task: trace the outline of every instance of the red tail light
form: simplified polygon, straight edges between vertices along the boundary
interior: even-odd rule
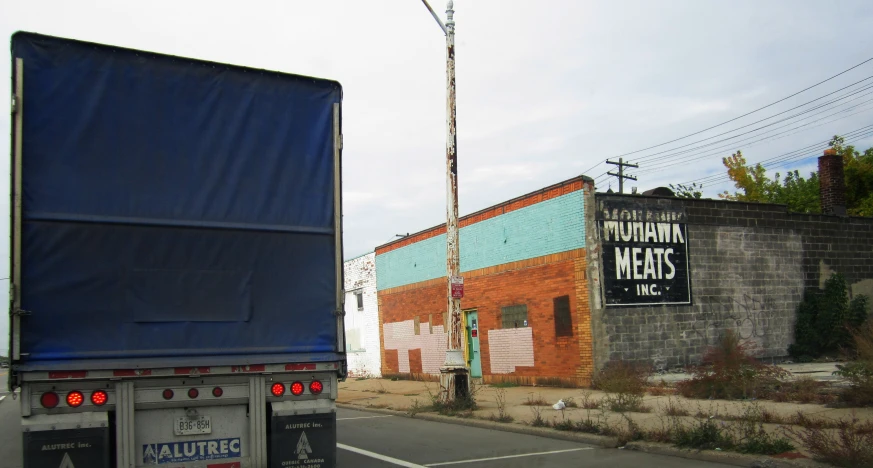
[[[67,394],[66,400],[67,404],[71,407],[78,407],[82,405],[84,401],[84,397],[82,393],[78,391],[73,391]]]
[[[274,383],[271,388],[271,392],[274,396],[279,397],[283,396],[285,393],[286,389],[284,384],[280,383]]]
[[[189,398],[194,399],[198,397],[199,395],[199,390],[195,388],[191,388],[190,390],[189,388],[188,394]]]
[[[108,400],[108,396],[106,392],[101,390],[97,390],[91,394],[91,402],[97,406],[101,406],[105,404]]]
[[[310,383],[309,388],[311,393],[314,394],[320,394],[323,390],[323,385],[321,381],[315,380]]]
[[[223,394],[223,389],[219,387],[215,387],[212,391],[213,396],[217,398],[221,397]]]
[[[304,391],[304,385],[300,382],[294,382],[291,386],[291,393],[295,396],[300,396]]]
[[[169,400],[173,398],[174,396],[174,391],[171,389],[165,389],[162,394],[162,395],[165,400]]]
[[[40,400],[41,404],[44,408],[51,409],[57,407],[60,401],[59,397],[56,393],[52,392],[47,392],[42,395]]]

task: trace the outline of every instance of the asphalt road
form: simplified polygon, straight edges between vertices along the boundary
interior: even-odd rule
[[[582,466],[589,467],[628,468],[651,467],[678,468],[718,468],[726,465],[613,449],[605,449],[589,445],[520,434],[378,414],[364,411],[340,409],[337,416],[338,448],[337,454],[338,466],[344,468],[376,468],[452,466],[476,468],[503,468],[520,467],[557,468]],[[21,434],[19,426],[19,402],[7,395],[0,403],[0,459],[4,468],[21,468]],[[5,390],[5,376],[0,376],[1,382]]]
[[[389,416],[370,412],[340,409],[337,416],[339,447],[337,456],[339,467],[371,468],[452,466],[476,468],[536,467],[540,468],[589,467],[629,468],[652,467],[677,468],[715,468],[727,465],[613,449],[606,449],[589,445],[540,437],[465,426]]]

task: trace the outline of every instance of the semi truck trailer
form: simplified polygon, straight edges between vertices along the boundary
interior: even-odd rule
[[[341,165],[341,85],[334,81],[22,32],[12,35],[12,126],[10,324],[10,387],[20,395],[24,468],[128,468],[157,466],[191,468],[335,467],[337,385],[346,375],[343,315]]]

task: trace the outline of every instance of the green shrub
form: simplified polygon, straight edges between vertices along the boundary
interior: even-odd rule
[[[866,309],[869,298],[863,295],[859,295],[849,301],[848,286],[842,274],[834,274],[827,280],[823,291],[807,290],[802,301],[798,307],[795,325],[795,343],[788,348],[789,354],[796,359],[806,361],[823,354],[839,352],[843,348],[851,348],[852,344],[851,330],[863,325],[867,319]]]

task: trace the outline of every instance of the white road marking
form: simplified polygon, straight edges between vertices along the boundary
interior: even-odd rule
[[[425,468],[425,466],[412,463],[365,450],[343,444],[337,443],[337,448],[357,453],[369,457],[407,468]]]
[[[344,420],[368,419],[379,418],[384,418],[393,417],[393,415],[385,415],[381,416],[375,416],[357,417],[341,418],[337,418],[337,421]]]
[[[456,461],[449,462],[435,463],[424,465],[426,467],[431,467],[479,462],[515,458],[563,453],[570,452],[588,450],[592,450],[594,447],[585,447],[579,448],[542,452],[522,454],[476,459]]]

